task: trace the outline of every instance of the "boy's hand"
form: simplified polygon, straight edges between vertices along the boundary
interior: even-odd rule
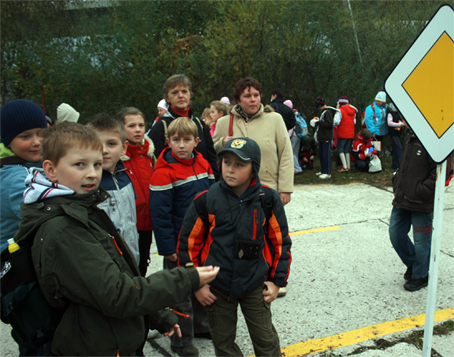
[[[182,336],[181,329],[180,331],[180,326],[177,324],[173,325],[175,326],[170,327],[168,331],[165,334],[164,332],[164,336],[170,337],[176,332],[178,337],[181,338]]]
[[[270,281],[265,281],[266,288],[263,290],[262,294],[265,302],[270,303],[276,299],[278,295],[279,289],[279,287],[272,282]]]
[[[177,259],[177,254],[175,253],[171,255],[167,255],[163,257],[166,259],[169,259],[170,261],[175,262]]]
[[[199,286],[202,286],[209,283],[214,280],[219,271],[220,267],[207,266],[205,267],[196,267],[197,270],[199,275]]]
[[[202,304],[200,305],[206,306],[211,305],[218,298],[213,294],[211,293],[209,285],[205,285],[198,290],[194,292],[194,294],[199,302]]]

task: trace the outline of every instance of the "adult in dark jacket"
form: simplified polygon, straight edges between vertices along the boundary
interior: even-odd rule
[[[321,172],[317,174],[321,180],[331,178],[331,143],[333,139],[333,131],[334,117],[339,110],[326,105],[324,97],[317,97],[315,101],[315,108],[319,109],[321,113],[320,118],[314,117],[310,122],[313,127],[317,126],[316,133],[317,140],[319,144],[319,154],[321,165]]]
[[[430,260],[434,199],[436,175],[436,164],[431,158],[417,137],[412,132],[406,142],[400,168],[393,178],[394,199],[392,203],[393,207],[390,220],[389,231],[390,239],[396,252],[407,267],[404,277],[406,281],[404,288],[409,291],[415,291],[427,286]],[[408,234],[411,225],[413,228],[413,243]]]
[[[217,160],[209,127],[203,123],[200,119],[194,116],[190,107],[190,101],[192,94],[192,85],[188,77],[182,74],[177,74],[168,78],[164,85],[163,96],[169,105],[168,111],[162,117],[149,131],[149,138],[153,141],[155,148],[155,156],[158,157],[166,146],[166,136],[167,128],[173,120],[179,117],[188,117],[196,123],[198,130],[199,142],[196,150],[209,162],[216,179],[219,177],[219,172],[216,164]]]
[[[274,108],[277,113],[281,114],[287,129],[288,130],[292,129],[296,123],[296,119],[292,109],[285,105],[284,102],[283,92],[279,89],[275,89],[272,93],[271,98],[270,105]]]

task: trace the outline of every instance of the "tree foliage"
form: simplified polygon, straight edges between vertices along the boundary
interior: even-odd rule
[[[156,114],[156,105],[162,97],[162,87],[166,78],[175,73],[186,73],[193,82],[193,106],[198,114],[212,101],[226,95],[232,98],[235,82],[246,76],[256,77],[263,85],[263,103],[267,103],[273,88],[281,88],[294,105],[309,116],[314,114],[313,101],[316,96],[325,96],[329,105],[335,105],[338,98],[345,94],[360,111],[372,101],[377,91],[382,90],[386,78],[435,12],[445,1],[314,1],[269,1],[247,0],[193,1],[119,1],[90,2],[85,1],[1,1],[1,99],[3,103],[14,98],[26,98],[41,104],[43,95],[48,113],[54,118],[56,107],[65,101],[82,113],[82,123],[98,112],[116,113],[122,106],[135,106],[143,110],[150,122]]]

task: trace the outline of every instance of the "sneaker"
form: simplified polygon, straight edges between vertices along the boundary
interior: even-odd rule
[[[321,174],[323,173],[319,172],[314,175],[318,176],[323,175]]]
[[[347,168],[343,168],[343,167],[339,169],[338,172],[340,173],[349,172],[349,169]]]
[[[279,288],[278,297],[282,297],[286,295],[287,291],[286,287],[281,287]]]
[[[160,336],[160,335],[159,331],[150,329],[148,333],[146,340],[147,338],[147,340],[156,338],[156,337]]]
[[[195,346],[191,345],[185,346],[173,346],[172,344],[171,349],[171,350],[178,354],[180,356],[196,357],[199,355],[199,351],[198,350]]]
[[[408,267],[405,273],[404,272],[404,276],[403,276],[406,281],[409,281],[407,280],[411,279],[412,273],[412,267]]]
[[[331,178],[331,175],[326,174],[322,174],[318,177],[321,179],[327,179]]]
[[[411,278],[404,284],[404,288],[409,291],[416,291],[421,289],[427,286],[428,284],[428,276],[426,276],[426,277],[418,279],[415,279]]]

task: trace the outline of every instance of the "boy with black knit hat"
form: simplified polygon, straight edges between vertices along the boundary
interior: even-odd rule
[[[196,266],[215,264],[221,268],[216,280],[195,292],[196,297],[208,310],[210,321],[210,328],[216,355],[238,356],[243,354],[235,342],[238,303],[245,317],[255,352],[257,356],[280,356],[279,338],[271,319],[270,303],[277,298],[279,287],[286,286],[290,271],[291,255],[290,251],[291,245],[285,213],[278,192],[260,184],[258,174],[260,167],[261,154],[258,144],[250,138],[238,137],[228,141],[218,155],[220,161],[221,179],[204,192],[196,197],[187,210],[180,234],[178,248],[179,264],[183,265],[192,262]],[[205,212],[200,211],[200,201],[205,208]]]

